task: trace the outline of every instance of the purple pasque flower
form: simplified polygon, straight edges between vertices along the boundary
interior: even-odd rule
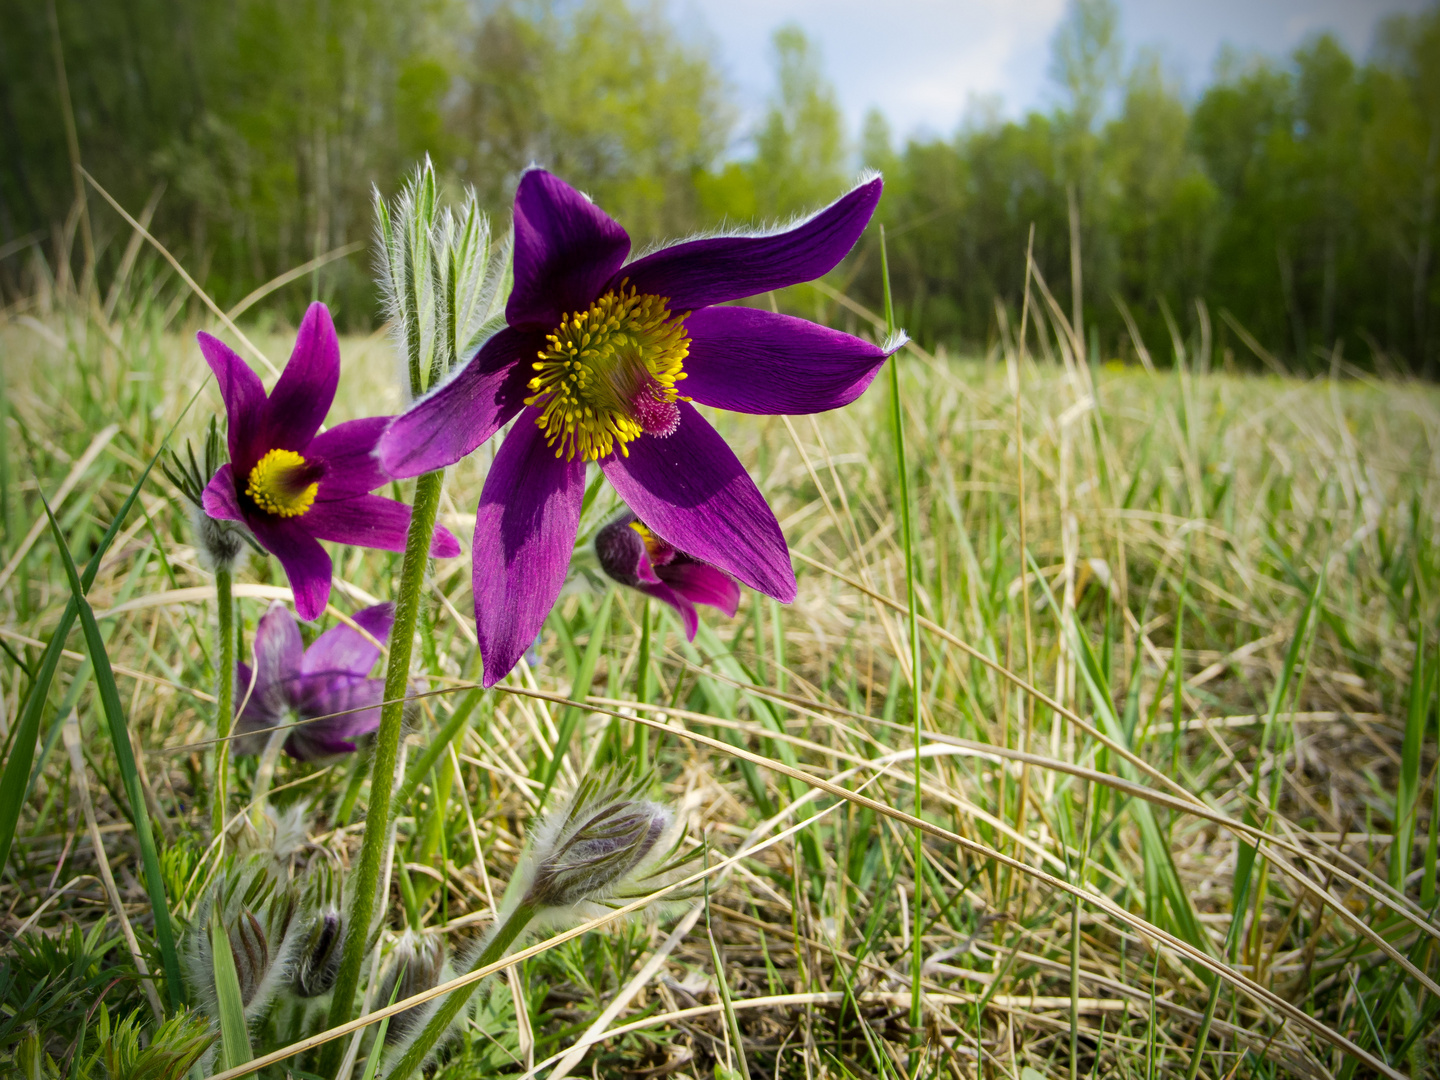
[[[307,761],[355,751],[355,739],[378,729],[385,680],[368,677],[382,651],[375,642],[384,643],[393,623],[393,604],[383,603],[357,611],[352,620],[365,634],[343,623],[324,632],[306,650],[296,621],[284,605],[276,601],[258,623],[254,641],[255,670],[241,661],[236,664],[237,712],[235,754],[256,754],[263,750],[269,731],[281,723],[295,724],[283,747],[292,758]]]
[[[403,552],[411,509],[395,500],[368,494],[390,480],[374,456],[376,442],[392,417],[382,416],[343,422],[317,435],[337,390],[340,363],[338,341],[327,307],[317,302],[308,307],[289,361],[269,395],[252,369],[224,343],[203,332],[197,334],[201,350],[219,382],[227,413],[230,462],[217,469],[202,495],[203,509],[211,518],[243,522],[262,547],[278,558],[292,586],[297,614],[306,621],[316,619],[328,602],[333,564],[319,540]],[[459,543],[446,529],[437,526],[431,546],[432,556],[453,557],[460,553]]]
[[[698,616],[695,605],[701,603],[715,607],[731,618],[736,614],[739,598],[739,586],[727,573],[679,551],[655,534],[631,514],[625,514],[600,529],[595,538],[595,549],[602,569],[611,578],[670,605],[683,619],[688,640],[693,641],[698,629]]]
[[[519,414],[519,420],[498,452],[480,497],[473,543],[474,596],[486,687],[504,677],[539,630],[564,582],[582,507],[586,461],[595,460],[632,511],[670,545],[775,599],[791,601],[797,588],[785,541],[773,513],[735,455],[692,403],[755,414],[810,413],[846,405],[864,392],[891,350],[806,321],[752,308],[718,305],[822,276],[850,250],[872,216],[883,186],[878,178],[865,182],[810,219],[780,233],[707,237],[660,249],[627,264],[630,242],[625,230],[578,191],[538,168],[521,177],[514,204],[514,286],[506,308],[507,327],[494,335],[456,376],[398,418],[380,440],[381,461],[393,476],[411,476],[448,465],[465,456]]]

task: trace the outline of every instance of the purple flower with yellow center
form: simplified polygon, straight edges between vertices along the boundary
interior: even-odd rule
[[[306,762],[356,750],[355,740],[378,729],[385,680],[367,677],[378,659],[393,622],[393,604],[385,603],[362,609],[352,618],[359,630],[343,623],[324,632],[306,649],[295,619],[284,605],[275,602],[259,622],[254,639],[254,670],[241,661],[236,666],[237,712],[235,754],[260,754],[271,731],[280,724],[293,724],[283,748],[292,757]]]
[[[595,548],[601,567],[610,578],[670,605],[683,619],[688,640],[693,641],[698,629],[697,603],[711,605],[733,618],[739,602],[739,586],[727,573],[679,551],[655,534],[632,515],[627,514],[602,527],[595,536]]]
[[[381,462],[393,476],[412,476],[457,462],[518,415],[489,472],[479,501],[473,544],[474,596],[486,687],[508,673],[538,632],[563,584],[578,527],[587,461],[595,461],[638,519],[673,548],[783,602],[793,600],[797,586],[783,535],[767,503],[730,448],[691,403],[753,414],[808,414],[847,405],[862,393],[892,350],[800,319],[724,303],[820,277],[840,261],[860,237],[881,195],[881,180],[865,182],[817,215],[781,233],[707,237],[663,248],[626,264],[631,242],[624,229],[580,193],[541,169],[522,176],[514,204],[514,286],[506,308],[507,327],[490,338],[458,374],[397,419],[380,440]]]
[[[377,441],[392,417],[384,416],[348,421],[318,432],[337,390],[340,363],[338,341],[328,309],[318,301],[308,308],[287,366],[268,396],[255,372],[223,342],[203,332],[197,335],[201,349],[218,381],[227,412],[229,461],[215,472],[202,496],[204,511],[213,519],[243,522],[263,548],[278,558],[291,584],[297,613],[308,622],[318,617],[328,601],[333,565],[320,540],[392,551],[404,551],[411,508],[394,500],[368,493],[390,481],[374,455]],[[441,526],[432,540],[431,555],[450,558],[460,553],[459,543]]]

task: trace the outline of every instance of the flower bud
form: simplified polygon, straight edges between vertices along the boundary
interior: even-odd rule
[[[601,528],[595,536],[594,546],[601,568],[610,578],[671,606],[683,619],[688,640],[693,640],[698,629],[697,604],[711,605],[733,618],[739,602],[739,586],[727,573],[679,550],[652,531],[632,514],[627,512]]]
[[[300,944],[293,984],[294,993],[303,998],[315,997],[328,992],[332,987],[338,973],[343,943],[343,919],[339,911],[332,908],[316,914]]]
[[[436,937],[422,936],[406,931],[390,954],[391,964],[383,980],[376,1001],[378,1005],[397,1002],[439,985],[443,978],[443,971],[447,958],[447,950],[443,941]],[[403,1040],[436,1004],[431,1002],[404,1011],[392,1017],[386,1031],[386,1042],[392,1045]]]
[[[672,821],[669,810],[655,803],[634,798],[644,782],[622,792],[601,780],[584,783],[556,820],[544,822],[533,849],[534,871],[522,903],[535,909],[566,908],[588,901],[601,901],[612,895],[651,852]]]
[[[256,916],[248,908],[243,910],[225,927],[238,978],[242,1004],[247,1007],[255,1000],[256,994],[270,968],[271,958],[269,944],[264,930]]]
[[[633,515],[625,514],[605,525],[596,534],[594,543],[599,563],[606,574],[620,584],[637,587],[643,582],[655,583],[660,580],[652,568],[658,564],[662,565],[673,560],[675,550],[664,544],[665,551],[647,552],[646,536],[654,534],[643,533],[634,527],[636,520]]]
[[[216,421],[212,415],[202,451],[203,464],[196,456],[193,446],[187,440],[185,458],[172,449],[161,463],[161,469],[169,480],[178,488],[188,504],[197,552],[203,565],[212,572],[235,569],[242,561],[247,545],[256,546],[254,539],[241,523],[213,519],[204,511],[202,499],[208,481],[225,461],[226,457]]]
[[[508,260],[498,258],[493,266],[490,225],[472,188],[467,190],[462,205],[456,210],[440,206],[436,174],[429,156],[389,204],[376,191],[374,198],[380,256],[376,274],[387,312],[409,372],[405,388],[413,398],[433,388],[453,367],[471,355],[485,337],[501,326],[507,289]]]

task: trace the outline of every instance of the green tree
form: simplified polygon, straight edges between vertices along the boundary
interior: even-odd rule
[[[1146,340],[1164,340],[1166,329],[1154,302],[1162,298],[1176,311],[1204,292],[1218,193],[1189,140],[1190,118],[1176,88],[1165,80],[1158,56],[1142,54],[1128,77],[1120,113],[1105,128],[1101,147],[1106,204],[1103,208],[1104,227],[1113,248],[1114,280],[1100,284],[1111,285],[1138,315]],[[1115,329],[1114,312],[1102,300],[1096,306],[1103,322]]]
[[[1400,289],[1404,311],[1395,321],[1409,324],[1408,345],[1418,367],[1428,379],[1440,374],[1434,330],[1438,296],[1433,256],[1437,241],[1437,198],[1440,194],[1440,8],[1416,16],[1395,16],[1382,23],[1379,33],[1377,65],[1371,77],[1373,116],[1365,149],[1370,180],[1365,189],[1381,241],[1389,246],[1403,266],[1407,287]]]
[[[772,40],[778,86],[765,120],[755,135],[756,151],[752,169],[761,212],[772,217],[807,211],[841,193],[848,179],[847,152],[843,120],[833,88],[823,75],[819,52],[797,25],[788,24],[775,31]]]
[[[477,25],[464,66],[458,103],[450,110],[447,131],[460,147],[450,163],[456,176],[476,185],[487,205],[502,208],[522,170],[533,162],[552,168],[597,199],[642,241],[692,230],[699,212],[695,177],[711,167],[726,144],[733,120],[709,53],[684,42],[657,5],[633,7],[622,0],[589,0],[574,6],[555,3],[502,3]]]

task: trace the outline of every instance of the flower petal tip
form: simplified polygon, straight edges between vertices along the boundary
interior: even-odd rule
[[[458,540],[444,525],[437,525],[434,533],[430,550],[431,557],[442,558],[449,558],[458,557],[462,550]]]

